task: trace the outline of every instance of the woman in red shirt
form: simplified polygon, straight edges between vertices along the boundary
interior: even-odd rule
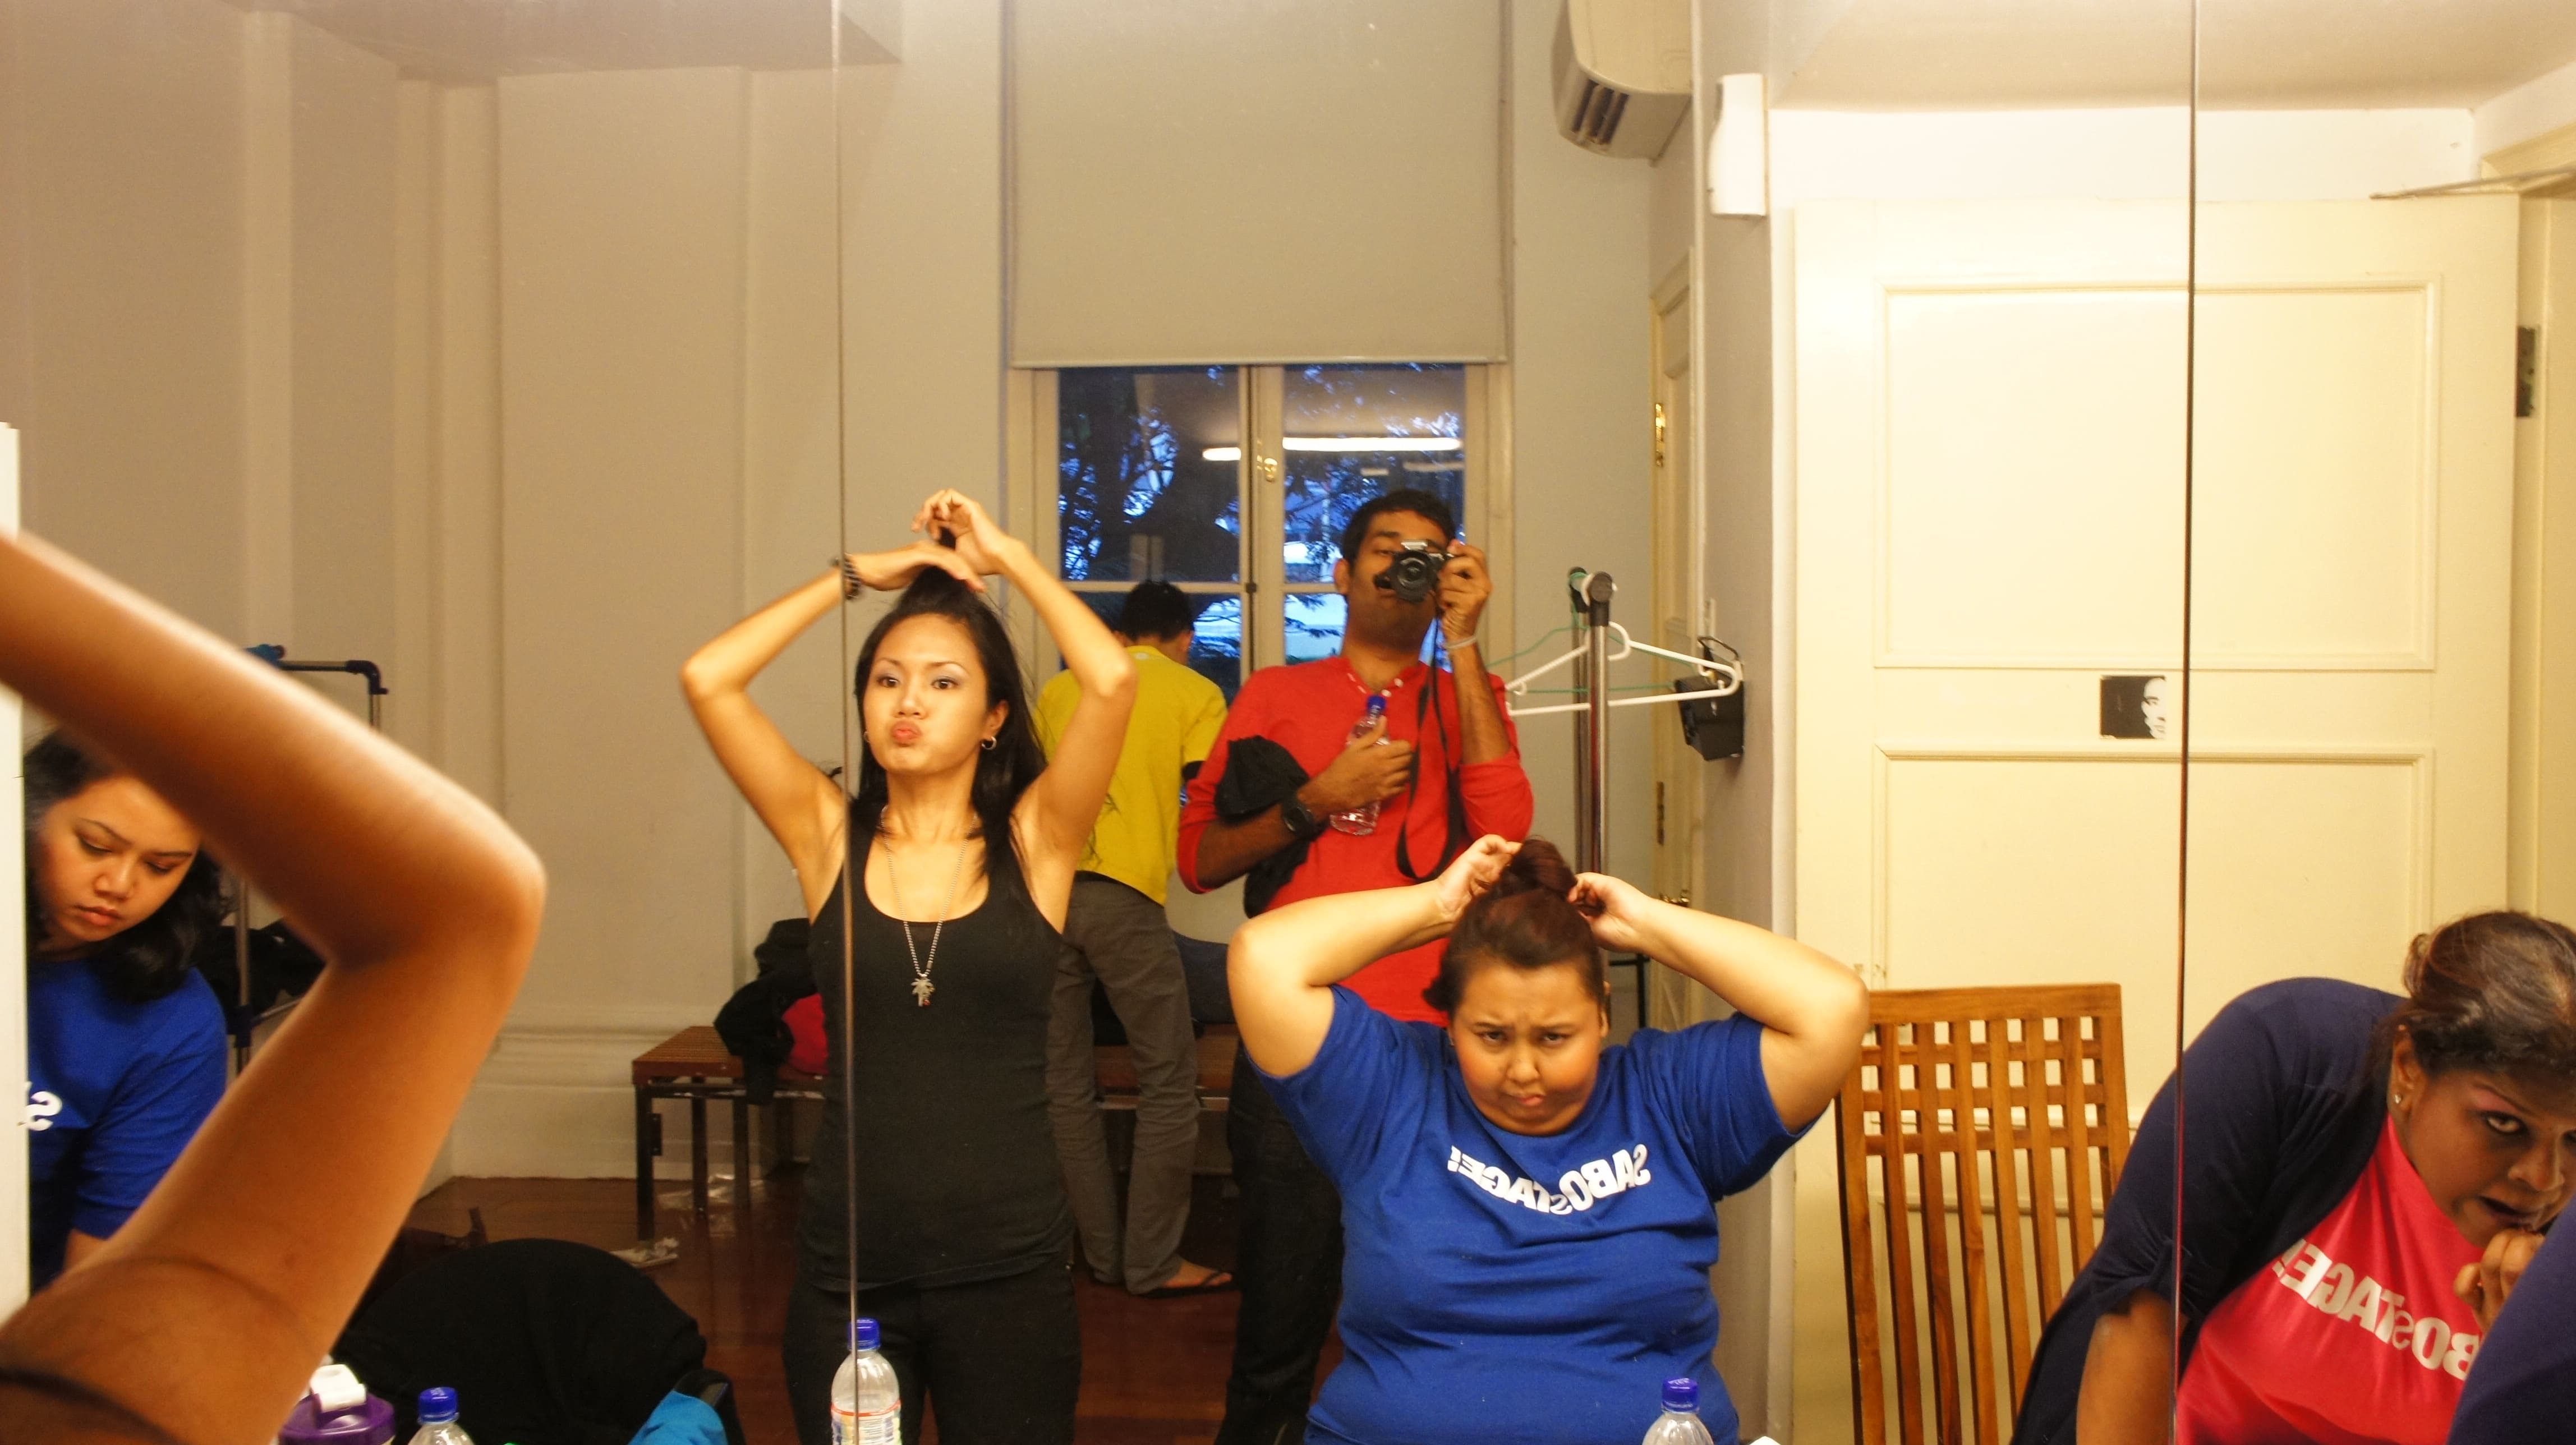
[[[2161,1091],[2141,1129],[2098,1250],[2041,1340],[2015,1441],[2164,1442],[2169,1418],[2181,1443],[2439,1445],[2486,1330],[2576,1180],[2576,930],[2520,913],[2494,912],[2461,919],[2413,943],[2405,968],[2406,998],[2319,978],[2265,985],[2230,1004],[2191,1047],[2179,1076],[2188,1088],[2182,1162],[2182,1379],[2174,1396],[2175,1083]]]

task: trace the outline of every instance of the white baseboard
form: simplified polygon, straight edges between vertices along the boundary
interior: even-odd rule
[[[629,1015],[624,1017],[588,1015],[577,1021],[557,1016],[516,1019],[501,1035],[460,1114],[453,1133],[453,1170],[457,1176],[483,1178],[633,1178],[635,1153],[631,1060],[697,1019]],[[683,1100],[659,1103],[665,1151],[654,1168],[657,1179],[689,1177],[689,1109]],[[708,1109],[711,1172],[731,1172],[731,1109],[717,1104]]]

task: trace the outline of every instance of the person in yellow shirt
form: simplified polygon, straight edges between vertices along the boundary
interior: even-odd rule
[[[1198,1130],[1196,1049],[1182,959],[1163,909],[1175,854],[1183,789],[1219,736],[1227,710],[1220,688],[1185,664],[1194,638],[1194,610],[1186,593],[1164,582],[1136,586],[1124,601],[1116,631],[1136,662],[1135,704],[1109,793],[1077,866],[1053,996],[1048,1081],[1053,1131],[1085,1257],[1096,1279],[1143,1296],[1161,1297],[1231,1289],[1234,1278],[1180,1258]],[[1140,1086],[1126,1219],[1120,1224],[1115,1180],[1097,1101],[1092,1008],[1094,983],[1103,990],[1127,1035]],[[1036,709],[1039,732],[1051,753],[1080,693],[1066,672],[1044,687]]]

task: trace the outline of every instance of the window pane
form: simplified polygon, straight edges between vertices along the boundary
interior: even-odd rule
[[[1189,658],[1191,667],[1217,684],[1231,704],[1240,686],[1243,672],[1243,607],[1239,596],[1217,597],[1199,612],[1195,625],[1194,642]]]
[[[1387,366],[1309,366],[1288,369],[1284,384],[1285,459],[1283,557],[1290,582],[1330,582],[1341,529],[1369,498],[1407,487],[1441,497],[1456,519],[1463,518],[1465,457],[1462,440],[1466,379],[1463,366],[1415,364]]]
[[[1337,593],[1288,593],[1284,599],[1284,656],[1288,663],[1302,663],[1336,655],[1340,648],[1347,612],[1346,599]]]
[[[1218,685],[1230,703],[1240,686],[1242,671],[1242,605],[1239,595],[1206,596],[1193,594],[1193,603],[1199,605],[1189,665]],[[1104,624],[1116,629],[1127,592],[1123,590],[1077,590],[1076,594]]]
[[[1058,456],[1063,577],[1069,581],[1234,581],[1239,579],[1241,373],[1231,368],[1086,368],[1060,371]]]

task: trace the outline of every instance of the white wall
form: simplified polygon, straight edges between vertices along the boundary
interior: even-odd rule
[[[2576,123],[2576,62],[2572,62],[2479,105],[2473,113],[2476,152],[2482,156]]]
[[[800,911],[791,876],[708,753],[677,693],[676,672],[686,655],[751,608],[820,571],[835,536],[831,76],[719,69],[505,78],[498,87],[499,439],[501,790],[505,813],[548,861],[553,882],[547,933],[517,1009],[458,1126],[456,1167],[464,1174],[622,1175],[633,1167],[626,1059],[675,1030],[712,1019],[771,919]],[[756,694],[810,757],[836,759],[837,649],[826,625],[775,662]]]
[[[751,219],[746,270],[741,612],[746,612],[812,579],[835,548],[840,526],[839,423],[836,395],[835,207],[839,204],[833,157],[833,80],[829,72],[756,73],[752,78],[746,206]],[[789,649],[753,686],[753,697],[808,757],[835,763],[840,755],[839,707],[848,675],[838,660],[837,628],[819,626]],[[804,913],[792,867],[743,804],[735,821],[740,859],[739,957],[744,963],[772,921]]]
[[[1549,64],[1558,0],[1512,0],[1511,414],[1515,552],[1505,584],[1515,610],[1515,638],[1535,662],[1571,644],[1562,637],[1535,648],[1540,635],[1567,622],[1566,571],[1576,565],[1610,573],[1620,586],[1613,614],[1634,624],[1650,608],[1651,389],[1648,203],[1652,179],[1648,166],[1602,158],[1568,143],[1555,132]],[[1609,865],[1622,876],[1645,877],[1651,864],[1651,708],[1613,713],[1610,787],[1606,793]],[[1573,848],[1573,723],[1557,714],[1523,723],[1520,742],[1537,800],[1536,832]]]
[[[998,509],[1003,467],[1002,25],[1000,0],[945,0],[937,5],[912,5],[905,14],[901,64],[851,67],[842,72],[846,497],[848,545],[855,550],[900,544],[918,503],[935,489],[951,485]]]
[[[0,229],[0,245],[23,241],[21,283],[8,288],[25,306],[10,394],[0,395],[0,418],[22,430],[26,526],[224,635],[239,635],[244,617],[242,17],[219,0],[103,0],[91,5],[8,5],[19,61],[8,77],[14,127],[7,146],[22,224]]]
[[[1885,113],[1780,110],[1771,117],[1774,214],[1816,199],[2178,199],[2187,194],[2191,114],[2180,107],[2099,110]],[[2216,111],[2200,116],[2200,195],[2208,201],[2360,199],[2374,193],[2473,178],[2478,154],[2469,111],[2458,109],[2339,111]]]

